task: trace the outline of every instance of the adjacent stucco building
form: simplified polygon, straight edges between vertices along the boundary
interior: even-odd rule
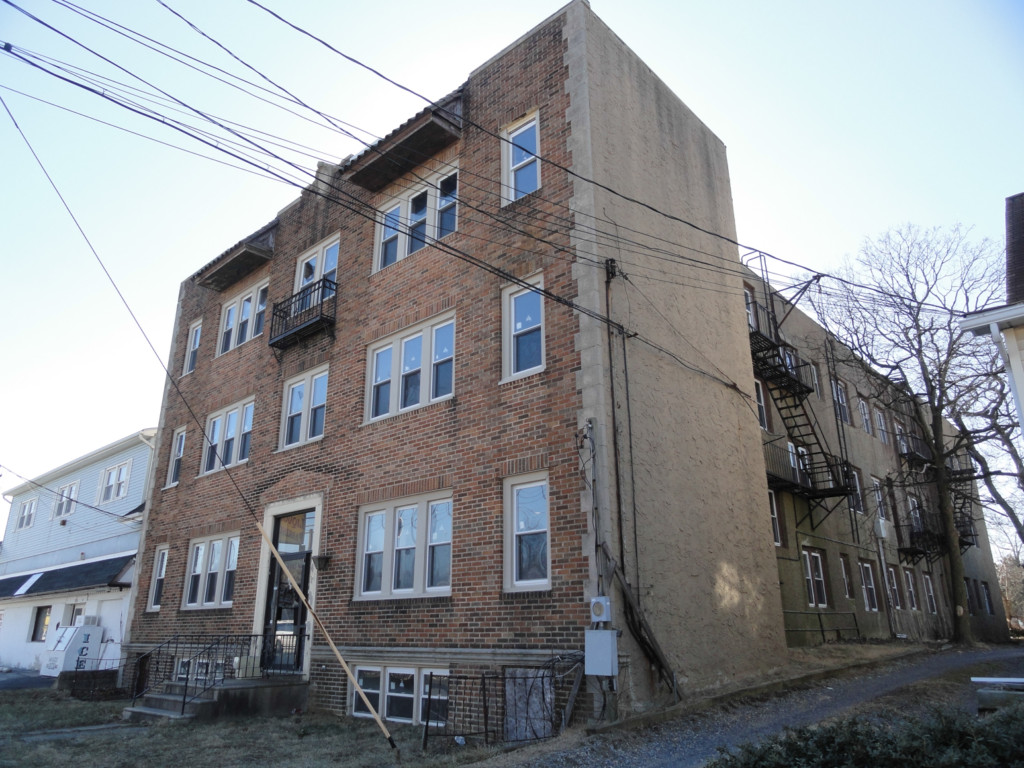
[[[100,630],[93,636],[100,645],[90,646],[89,661],[94,669],[100,658],[117,666],[124,636],[135,563],[141,532],[155,429],[144,429],[11,489],[12,504],[0,556],[0,666],[42,670],[53,675],[57,669],[46,669],[59,629],[87,624]]]

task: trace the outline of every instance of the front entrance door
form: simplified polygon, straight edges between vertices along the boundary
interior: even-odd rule
[[[281,671],[302,671],[306,633],[307,610],[276,558],[271,557],[264,628],[263,668]],[[273,541],[281,556],[287,570],[304,593],[308,595],[314,516],[313,510],[275,518]]]

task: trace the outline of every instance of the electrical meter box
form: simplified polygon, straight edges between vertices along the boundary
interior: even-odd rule
[[[617,677],[618,673],[618,665],[617,642],[618,632],[614,630],[593,630],[587,629],[585,633],[585,674],[588,675]]]

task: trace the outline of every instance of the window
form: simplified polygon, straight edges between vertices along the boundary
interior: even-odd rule
[[[447,718],[448,700],[448,670],[407,667],[359,667],[354,670],[357,683],[374,709],[381,717],[392,721],[421,724],[428,721],[432,725],[443,725]],[[353,686],[352,697],[352,714],[359,717],[370,717],[370,711]],[[381,698],[382,692],[384,697],[382,706]]]
[[[250,453],[254,403],[250,401],[231,406],[208,417],[206,434],[207,442],[202,472],[207,473],[247,461]],[[185,436],[182,432],[182,443]]]
[[[777,508],[777,501],[774,491],[769,490],[769,505],[774,544],[781,547],[782,541],[781,528]]]
[[[223,354],[257,336],[263,332],[268,290],[268,283],[253,287],[224,305],[222,312],[220,339],[218,347],[218,354]]]
[[[805,549],[802,553],[804,568],[806,591],[809,607],[827,607],[827,602],[822,554],[816,551]]]
[[[988,583],[983,581],[981,584],[984,600],[986,610],[989,615],[994,615],[995,612],[990,589]]]
[[[524,376],[543,370],[545,358],[545,346],[543,322],[543,306],[541,294],[530,288],[513,285],[503,290],[503,381]],[[542,290],[543,284],[539,277],[526,281]]]
[[[183,375],[191,373],[195,370],[200,342],[201,336],[201,321],[197,321],[190,326],[188,334],[188,338],[183,371]]]
[[[905,430],[903,426],[900,422],[894,420],[893,423],[895,435],[895,444],[898,452],[904,454],[909,452],[909,445],[906,436]]]
[[[298,261],[294,287],[297,302],[293,305],[295,312],[300,312],[336,294],[339,244],[336,239],[320,245],[303,255]],[[317,290],[314,284],[320,280],[326,280],[322,290]]]
[[[167,485],[168,487],[176,485],[180,479],[182,461],[184,453],[186,433],[186,429],[183,427],[176,430],[172,437],[169,469],[168,467]]]
[[[808,450],[802,446],[798,446],[791,442],[787,442],[787,448],[791,469],[792,480],[805,486],[810,486],[810,478],[807,470],[808,462]]]
[[[924,528],[920,510],[918,499],[912,496],[908,498],[908,506],[912,532],[917,533],[923,532]]]
[[[746,314],[749,328],[751,330],[757,330],[756,319],[756,309],[752,290],[745,287],[743,292],[744,296]]]
[[[237,533],[193,540],[190,545],[184,604],[184,608],[210,608],[229,607],[232,603],[239,537]]]
[[[37,606],[34,612],[33,626],[31,638],[31,642],[45,642],[50,621],[51,606]]]
[[[79,484],[78,481],[58,487],[57,500],[54,510],[53,517],[58,518],[66,517],[74,511],[75,504],[78,494]]]
[[[902,601],[895,569],[893,566],[887,566],[886,570],[888,587],[892,604],[895,609],[902,610]]]
[[[860,577],[865,610],[873,612],[878,612],[878,607],[873,571],[871,564],[865,561],[860,561],[859,564]]]
[[[398,200],[391,200],[385,209],[380,212],[377,239],[378,243],[374,269],[379,270],[389,266],[456,231],[458,220],[458,173],[447,171],[428,180],[425,186],[419,186],[408,195]]]
[[[872,476],[872,488],[876,511],[879,519],[886,520],[888,516],[885,501],[885,497],[884,488],[881,480]]]
[[[876,436],[880,439],[883,444],[888,444],[888,432],[886,426],[885,416],[881,411],[876,409],[874,416],[875,416]]]
[[[841,421],[848,424],[852,424],[847,395],[846,385],[838,380],[832,380],[833,397],[835,408],[836,418]]]
[[[762,429],[767,431],[769,428],[768,418],[764,395],[763,387],[761,381],[754,381],[758,420]]]
[[[850,473],[850,480],[851,486],[849,500],[850,498],[850,509],[860,514],[864,514],[864,508],[859,471],[851,468]]]
[[[550,588],[549,506],[547,474],[537,474],[506,478],[504,482],[504,504],[506,519],[504,585],[505,591],[530,591]]]
[[[812,381],[812,385],[817,398],[821,400],[821,390],[819,381],[819,377],[817,365],[812,363],[809,367]]]
[[[455,322],[451,317],[419,326],[383,340],[370,349],[368,356],[370,367],[368,374],[368,408],[369,420],[381,418],[451,397],[453,393]]]
[[[326,401],[328,378],[327,368],[318,368],[286,383],[284,390],[284,402],[281,435],[281,445],[285,448],[302,444],[319,439],[323,436],[325,425]]]
[[[165,545],[157,548],[155,552],[153,574],[150,591],[149,610],[159,610],[161,603],[166,571],[168,552],[168,547]]]
[[[840,560],[841,570],[844,586],[844,596],[849,599],[855,599],[855,594],[851,574],[849,560],[846,554],[840,554]]]
[[[368,506],[361,509],[359,538],[361,542],[356,597],[380,599],[450,594],[451,582],[452,505],[450,498],[424,497],[399,500],[385,506]]]
[[[34,521],[35,512],[37,503],[37,499],[30,499],[21,503],[17,524],[17,531],[31,527]]]
[[[903,571],[905,588],[906,590],[908,607],[912,610],[919,610],[919,606],[917,598],[917,593],[915,580],[913,570],[906,568]]]
[[[929,612],[933,614],[937,614],[937,608],[934,593],[932,581],[930,574],[923,574],[923,581],[927,607]]]
[[[100,492],[100,501],[105,502],[123,498],[127,496],[128,482],[130,470],[130,461],[108,468],[105,472],[103,485]]]
[[[539,139],[538,116],[534,114],[511,126],[502,133],[503,144],[502,153],[503,204],[511,203],[539,189],[541,185],[539,151]]]
[[[863,399],[858,402],[858,408],[860,415],[863,430],[870,436],[872,433],[872,426],[870,410],[867,402]]]

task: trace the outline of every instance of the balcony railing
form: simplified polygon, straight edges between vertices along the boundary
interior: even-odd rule
[[[899,455],[911,462],[924,463],[929,463],[932,459],[932,453],[930,448],[926,442],[918,436],[906,433],[897,435],[897,446]]]
[[[334,327],[336,316],[337,282],[324,278],[305,287],[284,301],[273,304],[270,338],[268,342],[270,346],[282,349],[293,345],[303,338]]]
[[[845,479],[842,462],[835,457],[825,454],[793,453],[785,442],[765,442],[763,446],[766,469],[770,486],[783,488],[813,498],[821,498],[847,495],[849,491]]]

